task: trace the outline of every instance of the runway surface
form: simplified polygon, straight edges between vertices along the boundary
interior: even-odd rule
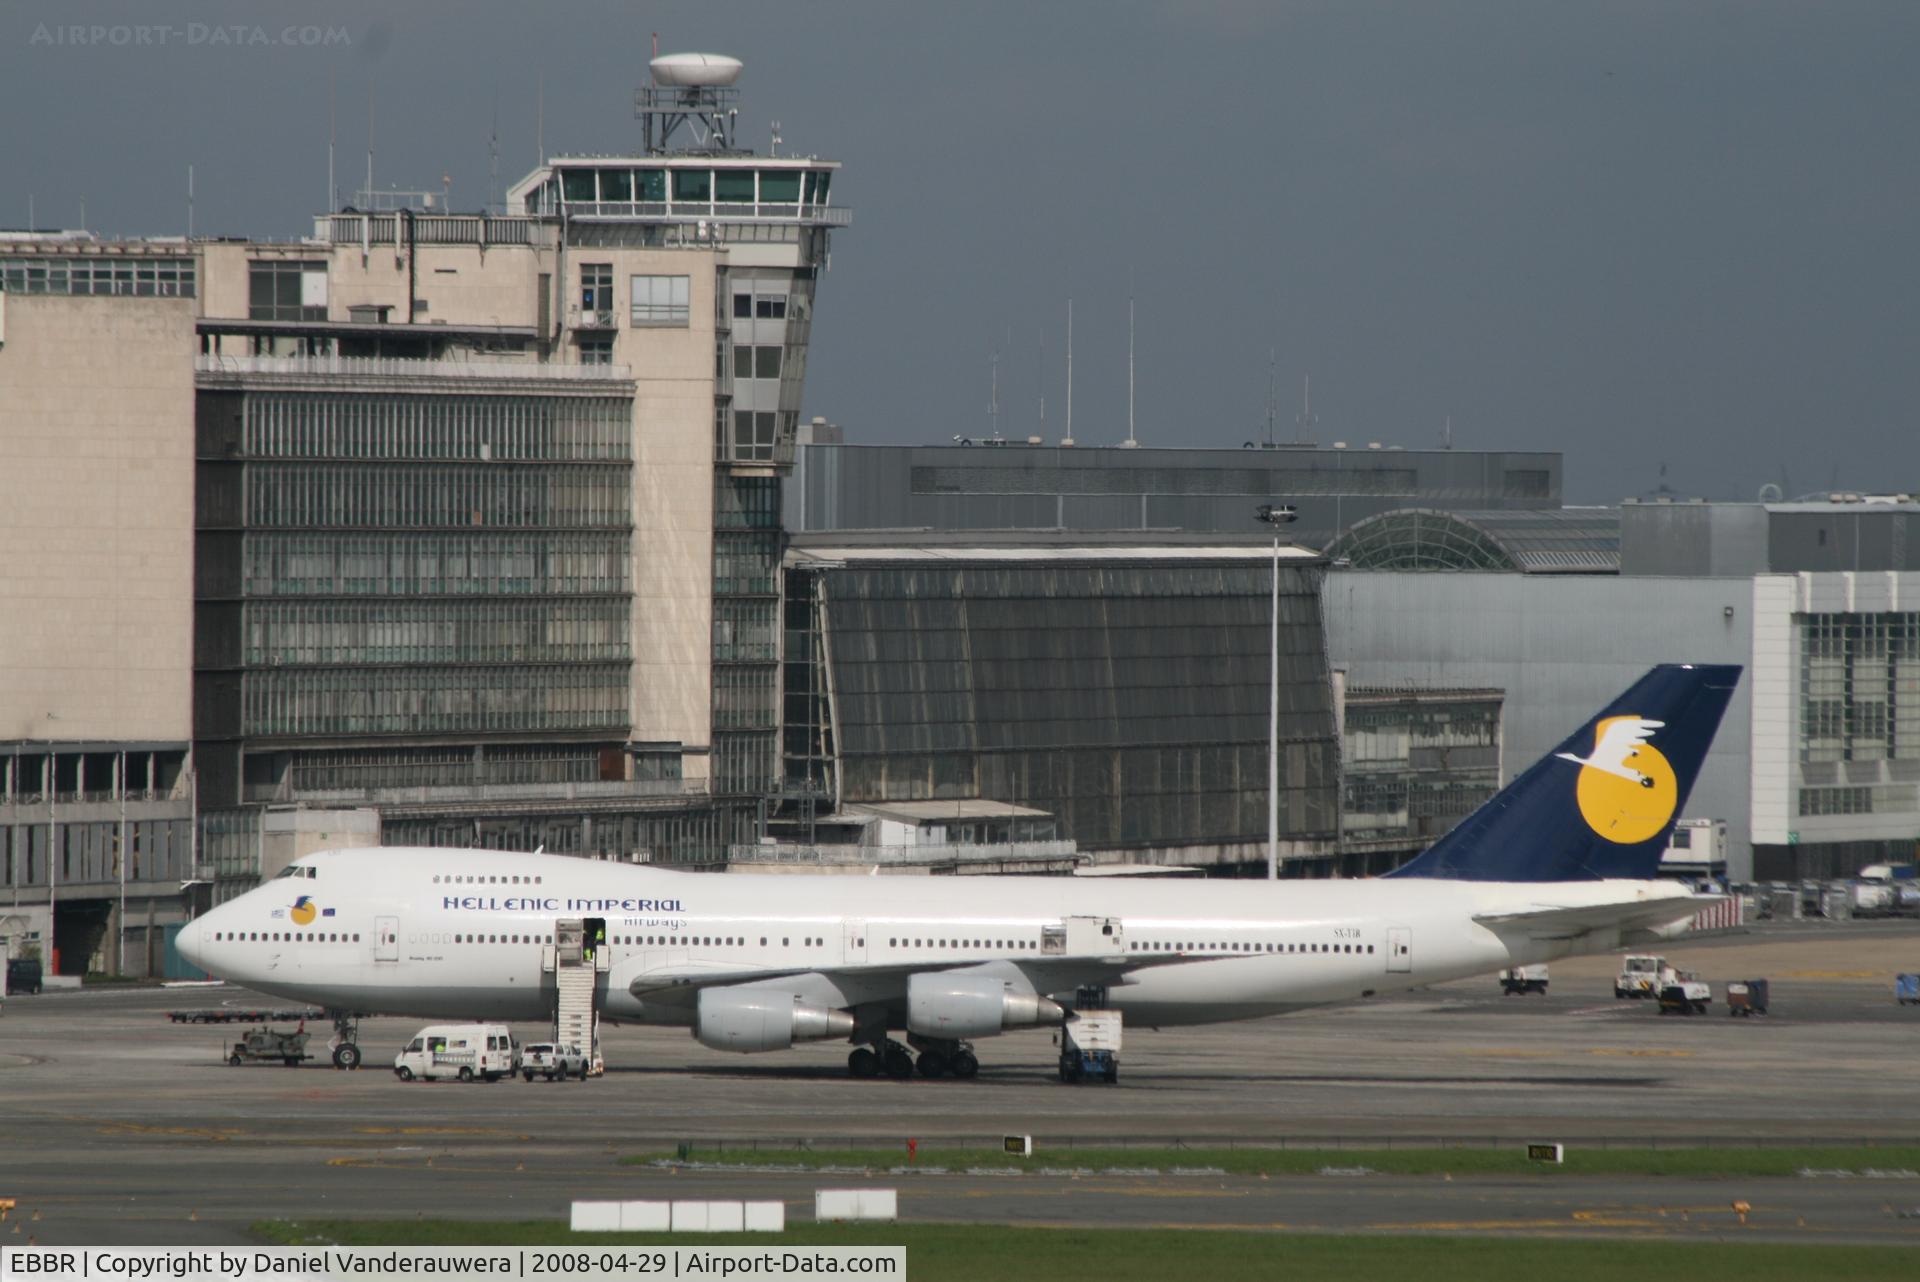
[[[902,1217],[924,1220],[1387,1232],[1495,1233],[1920,1243],[1920,1177],[1716,1181],[1598,1177],[1205,1176],[885,1175],[667,1171],[615,1165],[619,1155],[667,1151],[683,1139],[889,1146],[920,1138],[923,1157],[960,1167],[959,1141],[1031,1132],[1044,1160],[1067,1166],[1074,1143],[1281,1141],[1372,1147],[1418,1143],[1920,1140],[1920,1009],[1893,1003],[1891,974],[1920,968],[1920,922],[1770,927],[1666,951],[1715,983],[1763,975],[1773,980],[1775,1014],[1765,1019],[1660,1017],[1650,1004],[1612,1000],[1612,956],[1556,963],[1547,997],[1502,997],[1491,978],[1282,1019],[1164,1034],[1130,1027],[1119,1086],[1066,1088],[1053,1080],[1048,1034],[1023,1033],[983,1042],[978,1081],[853,1082],[844,1076],[845,1047],[810,1046],[782,1056],[732,1057],[705,1050],[680,1031],[608,1029],[609,1074],[587,1083],[402,1084],[382,1067],[421,1021],[368,1020],[361,1031],[367,1069],[227,1067],[222,1047],[241,1027],[171,1025],[161,1012],[178,1006],[274,1004],[234,990],[91,990],[8,1000],[0,1025],[0,1195],[20,1199],[0,1238],[11,1244],[240,1242],[247,1222],[268,1216],[562,1218],[573,1198],[782,1197],[803,1218],[814,1188],[870,1182],[900,1188]],[[1736,1198],[1754,1206],[1744,1228],[1730,1211]]]

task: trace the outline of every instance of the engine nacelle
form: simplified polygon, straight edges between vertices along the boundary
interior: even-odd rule
[[[806,1006],[798,995],[774,990],[727,988],[708,988],[698,994],[693,1032],[697,1040],[711,1049],[744,1053],[785,1050],[795,1042],[849,1037],[854,1030],[854,1018],[846,1012]]]
[[[964,1039],[991,1036],[1013,1027],[1064,1023],[1065,1011],[1055,1002],[1032,993],[1016,991],[1005,982],[995,977],[938,972],[912,975],[908,981],[908,1029],[921,1036],[945,1039]]]

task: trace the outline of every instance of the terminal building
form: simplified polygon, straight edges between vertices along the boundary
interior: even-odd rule
[[[0,950],[38,949],[55,973],[168,971],[170,930],[308,851],[335,844],[476,845],[710,868],[837,863],[939,871],[1188,868],[1229,876],[1265,870],[1270,653],[1280,654],[1280,854],[1289,875],[1378,873],[1418,850],[1655,661],[1738,662],[1750,669],[1691,804],[1689,833],[1724,833],[1725,857],[1691,860],[1737,879],[1834,875],[1911,852],[1920,817],[1920,596],[1912,502],[1563,507],[1559,454],[1300,445],[1227,451],[1030,444],[852,445],[800,417],[812,324],[832,234],[851,222],[828,159],[753,155],[734,140],[737,63],[674,61],[637,95],[639,145],[623,156],[554,156],[483,213],[376,191],[320,215],[304,240],[99,239],[85,232],[0,234],[0,504],[14,551],[0,577]],[[1277,550],[1253,516],[1261,503],[1296,509]]]
[[[1055,445],[1031,441],[916,446],[851,444],[817,440],[801,447],[785,501],[785,524],[796,532],[902,529],[967,530],[1179,530],[1236,534],[1254,528],[1254,511],[1263,502],[1293,506],[1298,520],[1288,529],[1294,542],[1317,550],[1362,518],[1410,507],[1550,514],[1561,507],[1562,456],[1551,452],[1409,450],[1377,444],[1288,445],[1235,450]]]
[[[626,156],[556,156],[508,190],[503,212],[454,213],[437,199],[367,191],[295,242],[161,238],[126,242],[31,230],[0,238],[0,492],[16,554],[0,577],[0,895],[0,935],[54,958],[53,970],[140,969],[133,923],[167,925],[340,835],[699,863],[755,838],[779,779],[780,484],[792,461],[816,293],[832,233],[851,221],[832,191],[838,163],[806,155],[757,156],[736,141],[738,62],[668,58],[636,96],[639,144]]]
[[[1289,861],[1330,858],[1337,838],[1339,761],[1336,699],[1321,619],[1322,558],[1308,549],[1219,536],[1065,533],[1053,537],[983,533],[797,535],[787,556],[785,774],[836,812],[923,802],[936,817],[944,804],[1043,816],[1091,862],[1265,871],[1268,829],[1269,666],[1276,646],[1279,665],[1279,854]]]
[[[1504,776],[1525,767],[1653,663],[1679,661],[1738,663],[1747,670],[1689,803],[1690,831],[1712,833],[1725,851],[1673,862],[1723,867],[1730,881],[1844,878],[1873,863],[1912,863],[1920,833],[1920,569],[1910,560],[1920,507],[1908,498],[1846,495],[1800,503],[1629,503],[1615,509],[1565,509],[1557,525],[1516,524],[1512,514],[1403,512],[1359,522],[1330,546],[1325,611],[1332,661],[1352,686],[1483,687],[1504,691]]]

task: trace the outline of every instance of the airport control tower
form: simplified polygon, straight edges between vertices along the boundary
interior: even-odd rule
[[[849,224],[851,214],[831,201],[837,163],[810,156],[757,155],[738,141],[739,60],[690,52],[654,58],[634,103],[643,145],[635,155],[557,157],[509,189],[508,213],[558,221],[570,281],[563,330],[583,361],[626,363],[635,369],[635,735],[655,735],[651,764],[643,746],[640,768],[708,776],[717,795],[765,793],[778,785],[778,583],[781,479],[792,466],[817,282],[827,263],[831,231]],[[711,323],[712,346],[676,352],[660,342],[663,330],[705,331]],[[711,634],[710,680],[680,660],[690,637]],[[697,401],[702,424],[697,438],[685,428]],[[682,266],[662,269],[662,250]],[[689,573],[703,559],[712,573]]]

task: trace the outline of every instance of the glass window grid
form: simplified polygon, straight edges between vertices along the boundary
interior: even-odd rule
[[[832,171],[727,167],[711,169],[568,166],[560,170],[560,194],[568,204],[627,206],[660,206],[648,212],[665,212],[671,173],[672,199],[675,204],[694,204],[705,208],[715,204],[792,206],[788,212],[829,203]],[[536,201],[546,213],[554,197],[547,191]]]
[[[296,757],[290,765],[294,791],[370,790],[392,788],[583,783],[599,781],[601,746],[530,746],[488,745],[477,754],[472,748],[373,750],[305,753]]]
[[[304,304],[304,277],[308,272],[325,277],[326,267],[324,263],[298,260],[284,261],[249,262],[249,320],[326,321],[328,309],[324,306],[309,306]]]
[[[255,392],[245,396],[243,437],[246,453],[259,459],[478,460],[485,456],[494,461],[614,461],[632,458],[631,401],[623,398],[570,396],[321,394]]]
[[[37,295],[194,297],[197,283],[197,260],[191,259],[60,257],[24,258],[0,257],[0,292]]]
[[[1801,648],[1800,761],[1804,764],[1863,761],[1920,759],[1920,612],[1888,613],[1812,613],[1799,616]]]
[[[363,669],[268,669],[247,671],[241,679],[243,733],[249,735],[400,734],[494,731],[625,730],[629,717],[629,664],[610,665]]]
[[[353,600],[248,602],[243,609],[243,662],[249,666],[611,661],[629,658],[630,602],[624,598],[544,598],[475,601]]]
[[[635,327],[684,327],[690,324],[690,276],[636,275],[631,277],[631,324]]]
[[[364,535],[249,533],[243,543],[243,594],[252,597],[327,595],[531,595],[627,593],[630,587],[630,538],[619,534],[567,533],[439,535],[394,533]]]
[[[765,529],[777,531],[780,527],[780,492],[778,478],[716,476],[715,529],[722,530]]]
[[[245,522],[259,528],[450,527],[538,528],[558,526],[624,528],[631,525],[631,473],[627,466],[526,464],[507,469],[488,465],[435,464],[419,465],[280,463],[252,465],[247,471]]]

